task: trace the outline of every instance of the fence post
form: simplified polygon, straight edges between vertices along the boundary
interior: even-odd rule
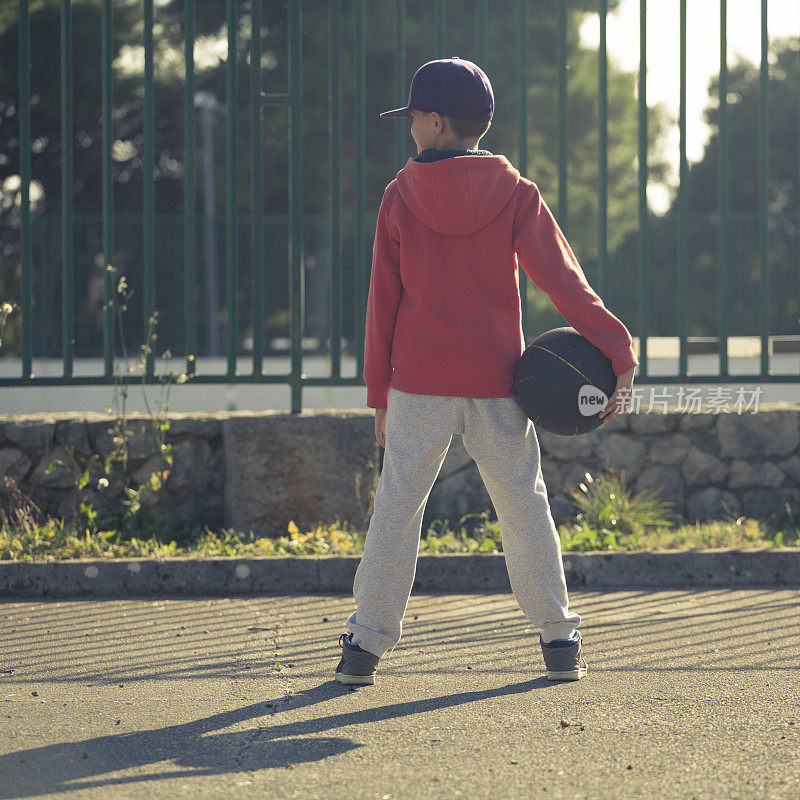
[[[155,310],[155,218],[154,195],[154,140],[155,136],[154,119],[154,89],[153,0],[144,0],[144,145],[142,174],[144,195],[143,243],[144,285],[144,331],[147,336],[149,320]],[[154,375],[154,343],[152,338],[145,342],[149,350],[146,357],[146,373],[148,377]]]
[[[237,288],[237,253],[238,249],[237,224],[237,157],[236,137],[238,104],[237,99],[237,49],[237,29],[238,23],[237,0],[227,0],[226,17],[228,50],[226,65],[226,284],[226,326],[227,378],[232,381],[236,376],[237,324],[236,294]]]
[[[115,339],[114,324],[114,284],[111,269],[114,265],[113,176],[112,151],[114,137],[113,126],[113,75],[112,71],[113,51],[113,9],[112,0],[103,0],[102,10],[102,184],[104,303],[103,319],[104,323],[104,370],[106,379],[112,379],[114,370]]]
[[[30,24],[28,0],[20,0],[19,15],[19,92],[20,138],[19,143],[21,184],[20,189],[20,252],[22,276],[22,376],[26,379],[30,377],[32,372],[32,296],[31,275],[32,263],[31,254],[32,246],[30,204],[31,158],[30,68]]]
[[[290,300],[292,322],[291,413],[300,413],[302,409],[302,349],[304,305],[304,268],[302,247],[303,241],[302,144],[302,3],[298,0],[289,4],[290,24],[289,60],[290,126],[290,224],[291,238],[290,249],[291,255]]]
[[[771,265],[769,253],[769,210],[768,206],[769,194],[769,82],[767,0],[761,0],[761,48],[758,137],[759,143],[758,157],[759,189],[759,231],[760,253],[760,317],[761,339],[760,377],[769,378],[769,333],[771,318]]]
[[[72,19],[71,0],[62,0],[61,7],[61,98],[62,176],[61,195],[62,199],[61,220],[62,237],[61,248],[62,308],[62,344],[63,374],[64,378],[71,378],[73,370],[73,187],[73,74],[72,51]]]
[[[252,213],[251,232],[251,259],[253,278],[253,376],[261,376],[263,369],[263,307],[264,301],[263,278],[263,236],[262,135],[261,113],[262,69],[261,65],[262,55],[261,39],[262,23],[262,0],[252,0],[250,68],[251,114],[251,209]]]
[[[718,194],[719,212],[720,217],[718,232],[718,310],[719,316],[718,335],[720,362],[720,376],[728,376],[728,270],[729,266],[728,243],[729,214],[728,179],[727,80],[727,0],[720,0],[720,62],[718,90],[719,112]]]
[[[647,68],[646,45],[646,0],[640,0],[640,58],[638,80],[638,184],[639,198],[638,217],[639,225],[638,248],[639,272],[639,337],[640,345],[639,362],[639,380],[646,379],[648,375],[647,342],[649,330],[649,253],[648,238],[649,212],[647,198],[648,168],[648,119],[646,99],[646,76]]]
[[[185,139],[184,222],[184,233],[185,295],[184,299],[185,321],[186,361],[185,371],[187,375],[194,375],[196,371],[197,342],[196,299],[197,280],[196,275],[196,169],[195,156],[196,144],[195,127],[196,121],[194,67],[194,44],[196,25],[196,11],[195,0],[186,0],[185,11],[185,36],[184,51],[185,73],[185,96],[184,101]]]

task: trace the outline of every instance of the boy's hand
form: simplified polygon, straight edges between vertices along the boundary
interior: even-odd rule
[[[618,376],[616,388],[614,392],[601,412],[600,416],[604,423],[617,416],[629,408],[631,398],[635,367]]]
[[[387,408],[377,408],[375,415],[375,433],[378,443],[385,448],[385,444],[386,436],[385,432]]]

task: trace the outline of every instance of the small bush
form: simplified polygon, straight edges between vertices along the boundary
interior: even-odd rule
[[[674,503],[658,500],[659,490],[633,493],[626,484],[624,471],[618,473],[614,468],[610,468],[596,480],[589,473],[585,473],[585,482],[579,483],[579,489],[569,489],[570,501],[579,511],[576,518],[575,533],[579,535],[581,531],[589,530],[617,539],[639,535],[645,531],[657,528],[669,527],[674,521],[669,507]]]

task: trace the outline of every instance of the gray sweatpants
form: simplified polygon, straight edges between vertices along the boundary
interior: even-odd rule
[[[355,644],[381,657],[401,640],[402,624],[415,575],[423,515],[427,500],[446,456],[454,433],[461,433],[466,451],[475,460],[498,517],[511,589],[524,614],[541,630],[544,642],[570,637],[580,624],[581,616],[568,610],[568,597],[557,531],[550,510],[540,463],[540,448],[534,427],[513,397],[475,398],[414,394],[388,388],[385,455],[363,554],[356,572],[353,592],[357,608],[345,622]]]

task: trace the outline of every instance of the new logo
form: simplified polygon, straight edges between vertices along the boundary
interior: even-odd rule
[[[578,405],[581,415],[586,416],[592,416],[600,412],[608,401],[608,397],[597,387],[590,384],[585,384],[580,387],[578,398]]]

